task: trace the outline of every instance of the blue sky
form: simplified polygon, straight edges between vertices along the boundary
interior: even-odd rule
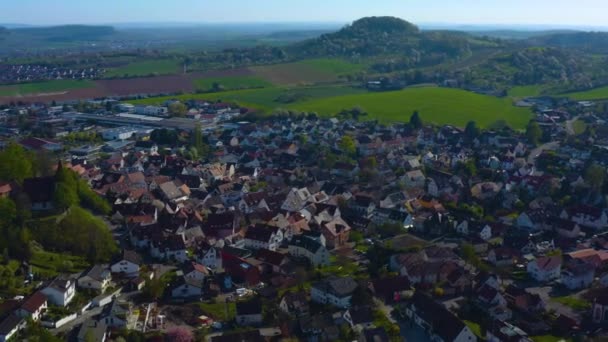
[[[52,24],[82,23],[84,24],[138,22],[265,22],[348,22],[363,16],[376,15],[394,15],[416,23],[485,24],[527,24],[565,26],[571,25],[598,26],[607,26],[608,1],[603,0],[337,0],[0,0],[3,4],[0,13],[0,23],[20,23],[45,25]]]

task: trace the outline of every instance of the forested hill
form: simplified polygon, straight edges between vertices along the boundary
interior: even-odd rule
[[[591,53],[608,53],[608,32],[571,32],[569,33],[561,33],[531,38],[527,41],[532,45],[556,47],[570,49],[574,49]]]
[[[289,48],[289,54],[296,54],[299,58],[320,57],[366,57],[384,55],[406,56],[412,60],[414,65],[426,65],[441,62],[451,58],[458,58],[469,55],[472,48],[477,47],[481,41],[483,45],[495,45],[496,41],[486,40],[482,38],[471,39],[473,37],[465,33],[444,31],[433,31],[423,32],[416,26],[404,20],[392,17],[366,17],[358,20],[334,33],[325,34],[317,38],[298,43]]]

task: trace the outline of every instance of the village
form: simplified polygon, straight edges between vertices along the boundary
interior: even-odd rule
[[[608,212],[606,204],[607,120],[594,112],[594,104],[532,98],[521,106],[535,106],[537,116],[524,133],[503,126],[481,130],[472,121],[465,129],[424,124],[417,113],[404,115],[404,123],[385,125],[344,115],[329,119],[310,113],[282,113],[269,117],[257,117],[238,105],[209,101],[169,101],[161,106],[136,106],[112,100],[46,105],[13,105],[0,111],[3,133],[2,144],[50,156],[55,174],[71,171],[111,206],[103,219],[118,247],[108,263],[91,263],[79,272],[61,272],[48,276],[23,263],[20,281],[32,284],[30,292],[0,297],[0,341],[18,340],[33,325],[70,341],[182,340],[229,341],[530,341],[543,337],[567,340],[583,336],[608,336]],[[26,177],[21,184],[0,181],[0,198],[27,198],[34,218],[57,214],[58,176]],[[583,122],[586,128],[575,133],[574,121]]]

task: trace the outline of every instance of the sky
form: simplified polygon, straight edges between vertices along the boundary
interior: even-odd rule
[[[215,22],[328,22],[347,23],[364,16],[381,15],[396,16],[418,24],[430,23],[463,24],[489,24],[567,26],[607,26],[608,1],[603,0],[334,0],[1,0],[0,23],[14,23],[38,25],[173,22],[204,23]]]

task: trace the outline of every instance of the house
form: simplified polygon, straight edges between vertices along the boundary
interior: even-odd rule
[[[411,286],[410,282],[408,278],[404,276],[391,276],[389,277],[373,279],[370,283],[368,287],[374,296],[377,297],[383,301],[388,304],[394,303],[400,301],[404,292],[411,290]]]
[[[107,338],[107,325],[102,321],[95,320],[93,319],[89,319],[82,324],[78,330],[77,339],[78,342],[105,342]]]
[[[286,292],[280,302],[279,305],[280,310],[289,315],[298,318],[308,316],[310,312],[310,308],[306,293],[302,292],[293,293],[291,292]]]
[[[594,266],[585,262],[580,260],[575,259],[568,262],[564,265],[561,275],[561,282],[564,286],[570,290],[578,290],[586,288],[590,286],[593,282],[595,275],[595,271]]]
[[[194,279],[199,281],[203,281],[209,274],[209,272],[205,266],[201,264],[194,262],[186,262],[182,267],[182,272],[184,277]]]
[[[486,333],[486,342],[532,342],[527,333],[518,327],[501,320],[494,320],[494,321],[490,328]]]
[[[39,321],[42,315],[48,306],[47,297],[40,292],[35,292],[33,295],[24,300],[20,308],[16,312],[19,317],[27,319],[27,318],[31,319],[35,322]]]
[[[261,301],[258,296],[253,299],[245,302],[236,302],[236,317],[235,319],[238,325],[245,326],[257,326],[261,325],[263,321],[262,312],[262,305]]]
[[[608,217],[605,210],[600,209],[596,207],[582,205],[578,205],[562,210],[559,218],[571,220],[579,225],[586,227],[590,227],[596,229],[602,229],[608,227]]]
[[[365,329],[360,335],[359,340],[361,342],[389,342],[391,341],[385,329],[381,327],[377,328],[369,329]]]
[[[527,271],[530,276],[536,280],[540,282],[548,282],[560,278],[561,270],[562,260],[561,256],[547,256],[543,257],[539,257],[534,260],[529,262],[527,266]]]
[[[473,332],[456,316],[440,303],[434,301],[431,297],[417,290],[407,306],[405,312],[406,316],[427,333],[431,341],[456,342],[476,342],[477,338]]]
[[[335,218],[328,222],[323,223],[321,227],[321,231],[325,238],[326,242],[326,246],[330,249],[335,248],[337,249],[342,247],[348,242],[351,230],[351,227],[341,218]]]
[[[296,212],[301,210],[312,197],[312,195],[307,188],[296,189],[298,188],[292,188],[288,194],[285,200],[281,206],[281,209],[287,211],[292,212]]]
[[[516,250],[506,247],[499,247],[493,249],[488,253],[487,260],[493,265],[497,267],[508,267],[513,265],[516,261],[520,253]]]
[[[107,327],[112,328],[126,328],[132,320],[131,313],[131,307],[129,303],[119,301],[115,299],[110,305],[106,305],[103,310],[101,314],[103,321]]]
[[[78,287],[84,289],[88,289],[97,291],[103,293],[109,287],[111,280],[111,272],[107,267],[99,265],[95,265],[83,273],[77,282]]]
[[[54,280],[46,287],[40,292],[47,296],[49,303],[58,306],[65,307],[71,302],[74,297],[76,293],[76,282],[71,279],[67,278],[63,278],[59,277]]]
[[[122,274],[129,278],[134,278],[139,276],[141,262],[141,258],[137,252],[130,250],[124,249],[121,256],[110,268],[112,273],[117,274]]]
[[[21,331],[26,328],[27,323],[25,319],[14,314],[10,314],[0,322],[0,342],[5,342],[12,341],[16,340],[15,336]]]
[[[188,199],[191,193],[190,189],[186,184],[178,185],[174,181],[170,181],[162,184],[160,184],[159,188],[161,195],[164,199],[173,203],[177,203],[182,202]]]
[[[273,251],[277,249],[283,239],[283,234],[278,228],[267,225],[259,224],[255,224],[257,225],[248,228],[245,234],[244,240],[244,244],[245,248],[254,249],[267,249]]]
[[[315,267],[324,266],[329,265],[329,253],[326,247],[322,243],[315,239],[304,235],[296,236],[289,242],[288,251],[289,254],[295,257],[301,257],[306,259]]]
[[[604,325],[608,324],[608,296],[604,293],[595,298],[593,302],[591,314],[592,314],[592,321],[597,324],[601,324]]]
[[[374,321],[373,313],[372,309],[368,306],[363,306],[359,307],[352,307],[346,310],[343,316],[344,320],[350,325],[353,330],[359,332],[365,329],[369,329],[374,327],[373,321]]]
[[[411,188],[422,188],[424,187],[426,182],[426,178],[422,172],[423,171],[416,169],[418,170],[413,170],[406,173],[404,177],[402,179],[406,186],[406,187]]]
[[[221,254],[221,249],[214,247],[210,247],[206,249],[202,249],[197,253],[196,260],[198,263],[203,265],[209,269],[213,270],[221,268],[222,263]]]
[[[261,280],[261,276],[259,268],[253,265],[242,258],[224,251],[222,253],[222,264],[225,271],[232,279],[237,284],[242,284],[246,286],[254,286],[259,284]]]
[[[54,206],[53,202],[56,182],[55,177],[49,177],[29,178],[24,180],[23,185],[23,192],[27,195],[31,205],[31,210],[36,211],[53,210]]]
[[[533,314],[538,313],[544,311],[545,305],[540,295],[530,293],[525,290],[512,284],[506,287],[504,294],[504,297],[507,301],[508,305],[513,309],[521,312]]]
[[[199,299],[203,295],[204,281],[196,278],[183,276],[185,277],[180,278],[174,286],[171,292],[172,297],[178,299]]]
[[[13,189],[10,183],[0,182],[0,198],[8,198],[13,190]]]
[[[330,304],[342,308],[350,308],[352,296],[358,286],[354,279],[349,277],[343,277],[331,276],[312,285],[311,294],[312,301],[322,304]]]

